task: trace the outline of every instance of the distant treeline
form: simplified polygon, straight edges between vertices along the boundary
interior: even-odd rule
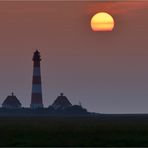
[[[27,116],[34,115],[46,115],[44,116],[49,115],[87,115],[91,113],[87,112],[87,110],[78,105],[73,105],[73,106],[65,108],[66,109],[58,108],[60,109],[55,109],[51,106],[47,108],[37,108],[39,109],[23,108],[14,109],[4,108],[0,108],[0,116],[7,115],[29,115]]]

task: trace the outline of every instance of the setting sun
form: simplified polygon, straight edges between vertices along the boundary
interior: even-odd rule
[[[114,21],[113,17],[109,14],[104,12],[101,12],[96,14],[92,17],[91,22],[91,27],[93,31],[112,31],[114,27]]]

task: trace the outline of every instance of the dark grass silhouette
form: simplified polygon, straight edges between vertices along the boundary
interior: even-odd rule
[[[0,127],[1,135],[0,146],[148,146],[148,115],[101,115],[97,116],[78,116],[80,117],[72,116],[60,116],[24,117],[0,117]]]

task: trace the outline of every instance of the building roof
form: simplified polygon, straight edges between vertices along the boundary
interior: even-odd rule
[[[13,92],[12,95],[7,97],[2,104],[2,106],[6,105],[11,106],[15,106],[13,107],[17,106],[21,106],[21,104],[19,100],[18,100],[16,96],[14,96]]]
[[[63,95],[63,93],[61,93],[60,96],[58,96],[56,100],[53,102],[52,106],[55,108],[63,108],[67,107],[72,106],[72,105],[66,96]]]

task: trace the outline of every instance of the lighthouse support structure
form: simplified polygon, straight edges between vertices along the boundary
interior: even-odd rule
[[[34,53],[33,57],[32,61],[33,59],[33,72],[32,87],[31,102],[30,108],[31,107],[33,109],[43,108],[42,93],[41,77],[40,61],[41,61],[40,53],[37,49]]]

